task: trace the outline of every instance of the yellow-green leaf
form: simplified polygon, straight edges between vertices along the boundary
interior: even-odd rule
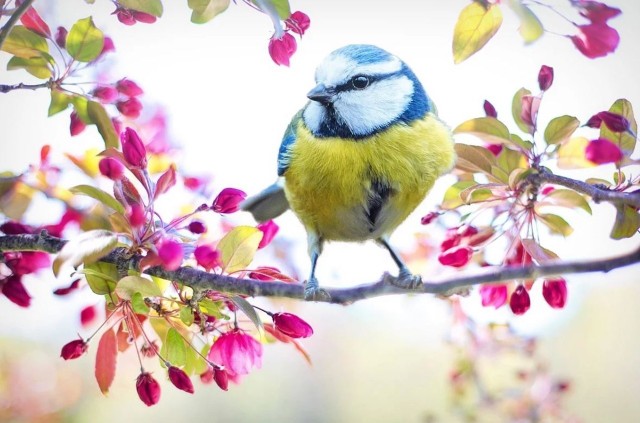
[[[495,118],[491,117],[482,117],[468,120],[457,126],[453,131],[454,134],[467,133],[477,137],[488,143],[497,144],[511,143],[510,134],[509,130],[502,122]]]
[[[42,79],[47,79],[51,78],[52,74],[48,61],[42,57],[33,57],[28,59],[15,56],[8,61],[7,66],[7,70],[23,69],[37,78]]]
[[[71,96],[61,91],[52,88],[51,93],[51,99],[48,111],[48,116],[54,115],[64,110],[66,110],[71,102]]]
[[[444,195],[442,206],[445,209],[454,209],[461,206],[465,204],[461,198],[461,193],[465,190],[469,188],[477,185],[477,182],[472,180],[467,180],[465,181],[459,181],[454,184],[448,188]]]
[[[135,293],[140,293],[143,298],[152,297],[158,297],[162,296],[162,292],[158,286],[151,280],[139,276],[131,275],[123,278],[118,281],[115,292],[123,299],[130,300]]]
[[[545,196],[544,201],[552,205],[570,208],[580,208],[590,214],[592,213],[591,207],[582,195],[570,189],[556,189]]]
[[[554,214],[538,214],[538,220],[546,226],[547,226],[552,233],[559,234],[565,236],[569,236],[573,231],[573,229],[566,220],[559,216]]]
[[[75,268],[82,264],[92,264],[111,252],[117,246],[117,237],[115,233],[104,230],[90,230],[70,239],[63,247],[57,255],[53,262],[52,269],[55,276],[59,274],[61,268],[65,265],[70,265]]]
[[[71,96],[70,101],[73,106],[74,110],[78,116],[82,121],[84,123],[88,125],[93,124],[88,112],[88,102],[89,102],[87,98],[79,95]]]
[[[175,328],[170,328],[168,331],[161,350],[162,356],[174,366],[181,367],[186,364],[186,348],[185,341]]]
[[[251,263],[263,235],[262,231],[254,227],[248,226],[238,226],[233,229],[224,236],[219,242],[217,247],[220,252],[223,270],[228,273],[233,273],[237,271],[246,269]]]
[[[72,27],[67,36],[66,41],[66,49],[71,56],[78,61],[83,62],[89,62],[97,58],[102,51],[104,44],[104,36],[101,30],[96,28],[91,17],[78,20]]]
[[[459,196],[462,201],[466,204],[471,204],[486,201],[494,197],[492,189],[497,189],[504,188],[504,185],[495,183],[493,184],[478,184],[470,187],[460,192]]]
[[[597,165],[585,159],[585,149],[589,142],[589,140],[583,137],[577,137],[569,139],[569,141],[562,144],[558,151],[558,155],[557,164],[560,169],[576,169],[593,167]]]
[[[496,166],[496,160],[494,155],[490,151],[483,147],[458,143],[454,146],[457,157],[456,168],[463,171],[474,173],[480,172],[491,176],[492,166]]]
[[[520,20],[520,26],[518,30],[526,44],[530,44],[540,38],[544,32],[544,29],[540,21],[534,13],[526,6],[522,4],[521,0],[510,0],[508,4],[518,17]]]
[[[69,191],[75,194],[80,194],[88,196],[95,199],[104,205],[112,209],[121,214],[124,214],[125,210],[123,205],[119,202],[112,196],[106,192],[96,187],[88,185],[79,185],[69,189]]]
[[[143,295],[139,292],[135,292],[131,297],[131,306],[134,312],[140,314],[144,315],[148,315],[150,309],[148,305],[145,303]]]
[[[187,327],[192,325],[194,321],[194,314],[192,309],[188,306],[184,306],[180,308],[180,310],[179,315],[180,319]]]
[[[562,143],[571,137],[580,124],[579,120],[572,116],[564,115],[552,119],[548,124],[544,132],[544,139],[548,145]]]
[[[620,239],[629,238],[635,235],[640,227],[640,215],[638,211],[631,206],[627,205],[616,204],[616,218],[610,236],[613,239]]]
[[[109,263],[97,262],[90,264],[86,264],[80,273],[84,274],[89,286],[94,293],[100,295],[106,295],[114,292],[117,283],[118,275],[116,266]]]
[[[49,51],[47,42],[45,38],[29,30],[23,26],[19,25],[13,27],[2,45],[2,50],[20,58],[29,59],[35,57],[43,57],[43,53],[46,53],[50,57],[48,54]]]
[[[101,104],[94,101],[88,101],[87,106],[87,113],[91,120],[96,126],[100,134],[104,141],[106,148],[112,147],[117,149],[119,146],[119,139],[112,122],[111,119]]]
[[[610,130],[603,122],[600,128],[600,137],[607,139],[617,144],[624,153],[625,157],[629,157],[635,148],[636,142],[636,138],[628,132],[623,132],[617,133]],[[629,121],[631,131],[635,134],[637,134],[637,124],[631,103],[625,99],[617,99],[610,108],[609,111],[623,116]]]
[[[161,0],[119,0],[118,3],[125,8],[134,10],[150,14],[157,17],[161,17],[163,13],[163,6]]]
[[[253,306],[246,300],[239,296],[235,295],[230,298],[233,303],[252,321],[256,328],[261,329],[263,328],[263,324],[261,320]]]
[[[552,251],[547,249],[543,247],[539,244],[533,239],[522,239],[521,241],[524,248],[536,262],[540,264],[556,260],[559,258],[557,254]]]
[[[230,4],[230,0],[188,0],[188,6],[192,11],[191,22],[199,24],[208,22],[226,10]]]
[[[452,48],[453,50],[454,63],[459,64],[478,51],[493,37],[500,27],[502,22],[502,14],[498,5],[494,4],[485,6],[476,1],[467,6],[461,11],[454,29],[453,42]]]

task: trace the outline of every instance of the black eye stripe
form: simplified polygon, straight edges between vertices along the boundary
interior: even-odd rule
[[[372,85],[376,82],[381,80],[386,79],[402,74],[402,71],[392,72],[394,73],[371,75],[357,74],[345,82],[336,86],[335,89],[336,92],[357,91],[360,89],[354,87],[353,80],[358,77],[365,77],[369,80],[367,87]]]

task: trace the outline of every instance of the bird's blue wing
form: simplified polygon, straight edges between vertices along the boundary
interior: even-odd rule
[[[278,176],[283,176],[289,166],[290,158],[290,149],[296,141],[296,130],[299,123],[302,118],[302,110],[300,110],[292,119],[285,132],[279,149],[278,158]]]

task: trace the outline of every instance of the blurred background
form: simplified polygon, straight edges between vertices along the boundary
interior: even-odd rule
[[[640,336],[640,266],[635,266],[603,274],[568,276],[569,300],[564,310],[551,310],[542,299],[539,283],[533,289],[531,311],[517,318],[507,310],[482,309],[477,293],[453,303],[427,296],[384,297],[344,306],[259,299],[254,303],[274,311],[285,310],[300,315],[314,327],[314,336],[301,342],[312,358],[311,366],[290,346],[278,344],[265,347],[263,366],[226,392],[196,382],[194,397],[171,388],[159,366],[154,369],[163,386],[161,403],[149,409],[134,394],[138,365],[132,351],[119,358],[118,373],[108,398],[101,395],[93,377],[93,344],[87,357],[65,363],[58,357],[61,346],[76,336],[96,329],[81,329],[77,312],[88,303],[101,301],[91,294],[52,299],[51,289],[65,284],[45,272],[24,282],[34,299],[29,309],[20,309],[0,297],[0,421],[29,422],[186,421],[196,419],[225,422],[459,422],[474,418],[479,422],[540,421],[529,410],[542,410],[548,421],[640,422]],[[316,65],[332,50],[350,43],[373,43],[396,54],[412,67],[437,105],[441,116],[452,128],[469,118],[483,116],[482,101],[491,100],[504,122],[510,122],[512,95],[522,86],[537,92],[537,73],[543,63],[555,69],[555,80],[540,109],[539,123],[567,113],[583,121],[623,97],[640,106],[640,58],[638,51],[640,4],[634,1],[610,1],[624,12],[609,23],[620,32],[621,41],[616,53],[593,61],[582,56],[566,38],[548,33],[532,46],[524,46],[518,34],[518,19],[505,7],[503,27],[485,48],[462,64],[453,65],[451,50],[453,27],[466,1],[328,1],[291,0],[292,10],[302,10],[311,17],[311,26],[300,42],[289,69],[273,65],[266,47],[273,30],[269,19],[243,4],[232,4],[226,12],[205,25],[190,24],[186,2],[165,1],[165,15],[152,25],[123,26],[112,15],[113,3],[101,0],[91,6],[80,0],[60,2],[37,0],[34,5],[51,27],[70,27],[77,19],[92,15],[97,26],[113,39],[117,51],[103,64],[101,79],[116,80],[126,76],[142,85],[147,114],[158,106],[167,117],[171,142],[180,149],[175,161],[191,174],[212,176],[215,192],[229,185],[253,194],[275,179],[277,148],[290,117],[304,105]],[[93,127],[73,139],[68,136],[68,112],[47,119],[48,91],[16,91],[0,98],[0,170],[24,171],[38,159],[41,145],[51,144],[53,159],[63,161],[63,152],[82,154],[87,148],[101,148],[102,141]],[[544,245],[568,259],[613,256],[637,247],[638,238],[614,243],[608,236],[614,215],[610,205],[594,205],[592,217],[577,212],[566,216],[577,230],[570,238],[544,238]],[[386,253],[373,245],[330,244],[322,257],[318,275],[323,285],[344,287],[374,281],[394,266]],[[305,231],[290,213],[277,220],[281,228],[275,246],[287,252],[286,263],[291,274],[306,275],[308,268]],[[416,231],[430,237],[418,219],[438,203],[451,180],[443,178],[430,196],[394,236],[393,241],[407,252],[416,249]],[[552,12],[537,7],[545,26],[559,33],[570,33],[568,24]],[[425,275],[440,274],[441,266],[424,260],[413,260],[412,269]],[[1,83],[31,82],[25,72],[1,70]],[[457,372],[472,361],[476,384],[461,385]],[[274,264],[276,248],[258,254],[255,264]],[[51,209],[29,211],[31,221],[50,221]],[[248,216],[232,215],[229,224],[253,224]],[[549,1],[572,16],[567,1]],[[474,321],[459,321],[460,309]],[[7,55],[1,54],[0,69],[6,69]],[[572,173],[579,178],[594,172]],[[614,168],[604,168],[606,178]]]

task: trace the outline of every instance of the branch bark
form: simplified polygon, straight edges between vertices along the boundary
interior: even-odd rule
[[[30,7],[34,0],[25,0],[21,5],[16,8],[14,12],[6,23],[0,30],[0,49],[5,41],[10,31],[20,18],[28,9]]]
[[[411,294],[426,294],[449,295],[463,291],[472,286],[484,283],[501,282],[517,279],[532,279],[543,277],[595,272],[608,272],[614,269],[640,263],[640,248],[623,255],[592,261],[559,261],[541,265],[532,265],[520,267],[502,267],[484,268],[470,275],[454,276],[426,281],[415,290],[407,290],[393,286],[394,276],[386,274],[378,281],[349,288],[325,288],[331,297],[323,302],[341,304],[350,304],[360,300],[386,295]],[[147,274],[178,282],[199,291],[211,290],[250,296],[283,297],[298,299],[304,299],[304,285],[278,282],[267,282],[249,279],[244,279],[211,273],[188,267],[182,267],[174,271],[168,271],[159,266],[143,270]],[[0,236],[0,251],[40,251],[53,254],[58,252],[67,241],[42,233],[38,235],[18,235]],[[124,249],[116,249],[100,261],[116,264],[120,268],[129,268],[139,270],[140,256],[129,257]]]

